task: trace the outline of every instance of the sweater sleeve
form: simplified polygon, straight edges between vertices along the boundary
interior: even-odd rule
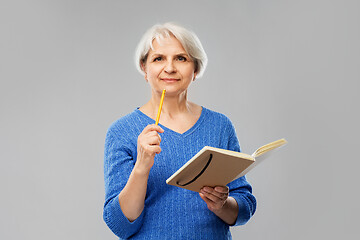
[[[125,238],[126,239],[138,232],[143,223],[144,211],[141,214],[135,221],[131,222],[126,218],[121,209],[118,198],[119,194],[126,184],[134,165],[134,158],[131,149],[131,145],[128,140],[119,136],[120,134],[115,134],[110,128],[106,136],[104,155],[104,170],[105,192],[105,202],[103,212],[103,218],[105,222],[114,234],[121,238]]]
[[[234,225],[243,225],[248,222],[255,212],[257,203],[255,198],[252,193],[252,187],[247,181],[245,176],[237,179],[228,184],[229,190],[229,195],[237,201],[238,205],[238,215],[236,221]],[[231,123],[228,145],[229,150],[241,152],[239,142],[236,135],[235,129]]]

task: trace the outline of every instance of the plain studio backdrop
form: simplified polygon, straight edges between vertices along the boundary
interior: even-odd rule
[[[75,239],[116,239],[101,219],[104,199],[103,172],[103,152],[105,133],[112,122],[144,104],[150,97],[149,87],[142,76],[136,71],[133,61],[135,48],[145,30],[154,24],[173,20],[191,29],[199,36],[209,57],[209,64],[204,76],[190,86],[189,99],[206,107],[226,114],[233,121],[243,151],[250,154],[260,145],[285,137],[290,143],[247,175],[258,201],[257,211],[247,225],[231,228],[234,239],[353,239],[359,236],[358,222],[360,196],[357,176],[360,165],[357,153],[359,143],[360,35],[360,1],[321,0],[289,1],[282,0],[242,1],[154,1],[36,0],[2,1],[0,3],[0,160],[0,239]]]

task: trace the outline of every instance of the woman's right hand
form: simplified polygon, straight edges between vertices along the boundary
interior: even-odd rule
[[[161,139],[160,135],[158,134],[164,132],[164,131],[160,126],[153,124],[151,124],[144,128],[144,129],[138,137],[137,146],[137,160],[135,166],[138,169],[147,173],[149,172],[154,163],[154,159],[155,155],[160,153],[161,151],[160,145]]]
[[[160,144],[161,140],[159,133],[165,132],[160,126],[153,124],[145,127],[138,137],[137,146],[137,160],[133,169],[125,186],[122,190],[119,195],[119,203],[122,210],[127,219],[132,222],[139,217],[144,208],[144,203],[146,195],[148,178],[150,170],[154,163],[154,159],[155,155],[161,152]]]

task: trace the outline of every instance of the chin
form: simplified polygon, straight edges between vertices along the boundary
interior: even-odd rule
[[[174,96],[182,94],[187,92],[187,89],[183,89],[168,87],[164,88],[166,89],[166,96]]]

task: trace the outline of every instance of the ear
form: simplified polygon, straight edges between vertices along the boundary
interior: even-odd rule
[[[140,65],[141,69],[145,72],[145,66],[143,62],[141,61],[140,60]]]
[[[193,80],[194,82],[196,80],[197,72],[195,70]]]
[[[145,66],[143,62],[140,62],[140,64],[141,68],[144,73],[144,77],[146,81],[148,81],[147,78],[147,74]]]
[[[198,68],[198,64],[195,60],[194,65],[194,75],[193,80],[194,82],[198,73],[199,67]]]

